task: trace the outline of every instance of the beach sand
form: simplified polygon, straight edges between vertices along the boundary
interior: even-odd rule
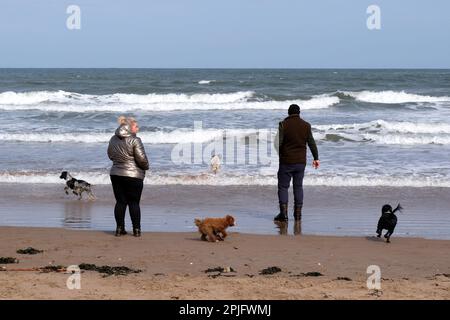
[[[99,231],[67,230],[59,228],[0,227],[0,256],[18,258],[20,263],[0,265],[0,299],[450,299],[450,241],[412,238],[395,238],[390,245],[373,237],[291,236],[242,234],[231,231],[225,242],[213,243],[201,241],[198,233],[192,232],[171,233],[167,232],[146,232],[140,239],[129,235],[117,238],[110,232]],[[77,265],[83,263],[125,267],[141,269],[142,273],[105,277],[94,271],[82,271],[81,276],[81,290],[70,290],[66,288],[67,273],[31,271],[6,271],[14,269],[27,269],[55,265]],[[381,270],[381,291],[369,290],[365,284],[369,276],[366,272],[369,265],[378,265]],[[236,272],[223,273],[215,278],[218,273],[204,273],[206,269],[218,266],[233,268]],[[15,250],[30,247],[45,251],[34,255],[20,255]],[[282,271],[272,275],[259,275],[260,270],[277,265]],[[320,272],[323,276],[304,276],[309,272]],[[348,280],[337,280],[345,276]]]

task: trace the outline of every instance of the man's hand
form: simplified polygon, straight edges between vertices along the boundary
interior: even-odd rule
[[[316,169],[318,169],[320,166],[320,160],[314,160],[312,164],[312,166]]]

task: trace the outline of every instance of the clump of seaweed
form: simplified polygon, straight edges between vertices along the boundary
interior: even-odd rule
[[[215,273],[216,271],[216,274],[209,274],[208,277],[212,278],[216,278],[220,276],[227,277],[235,277],[235,275],[231,275],[227,273],[234,272],[232,273],[236,272],[232,267],[226,266],[228,267],[219,267],[209,268],[203,271],[206,273]]]
[[[51,266],[47,266],[39,268],[37,269],[44,273],[55,272],[64,272],[66,271],[66,267],[61,265],[49,265]]]
[[[231,267],[215,267],[213,268],[209,268],[204,271],[205,273],[216,272],[224,273],[233,272],[237,272]]]
[[[301,273],[301,276],[308,277],[317,277],[322,276],[324,275],[319,272],[307,272],[305,273]]]
[[[276,266],[271,266],[273,267],[269,267],[262,270],[260,272],[261,275],[269,275],[277,273],[282,271],[281,268],[280,268]]]
[[[32,255],[40,253],[44,252],[42,251],[44,250],[39,250],[32,247],[28,247],[28,248],[16,250],[18,251],[15,251],[19,254],[27,254]]]
[[[94,271],[105,274],[106,276],[115,275],[127,275],[133,273],[138,273],[142,272],[142,270],[136,269],[132,269],[125,266],[97,266],[94,264],[91,264],[83,263],[79,265],[80,270],[93,271]]]
[[[11,257],[0,257],[0,264],[12,264],[19,263],[18,259]]]
[[[348,277],[337,277],[336,281],[337,280],[348,281],[352,281],[352,279]]]
[[[316,277],[323,276],[323,274],[319,272],[313,271],[314,272],[309,272],[297,274],[295,275],[291,275],[291,277]],[[338,277],[338,280],[345,280],[343,279],[339,279]]]

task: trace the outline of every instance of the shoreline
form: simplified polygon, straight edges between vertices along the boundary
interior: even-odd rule
[[[246,299],[450,299],[450,257],[444,253],[450,248],[450,241],[409,238],[398,238],[387,244],[373,237],[297,236],[259,235],[230,232],[225,242],[213,243],[201,241],[198,233],[186,232],[144,232],[140,239],[129,235],[117,239],[111,232],[80,230],[66,230],[58,228],[32,228],[0,227],[0,251],[2,256],[19,258],[19,264],[0,265],[4,269],[28,269],[56,265],[70,266],[85,263],[101,266],[124,266],[134,269],[141,269],[141,273],[119,276],[106,276],[93,271],[81,271],[81,290],[68,290],[65,283],[70,274],[65,273],[30,271],[0,271],[0,298],[6,299]],[[366,287],[368,265],[378,265],[381,270],[381,290],[377,292]],[[232,267],[236,272],[218,274],[204,272],[209,268],[219,267]],[[31,247],[44,251],[35,255],[17,255],[16,250]],[[273,266],[281,267],[281,272],[271,275],[260,275],[261,270]],[[321,276],[304,276],[311,272],[319,272]]]
[[[450,240],[450,216],[448,212],[450,201],[447,188],[349,187],[320,187],[304,186],[305,192],[301,233],[305,235],[374,236],[382,205],[388,203],[395,205],[400,202],[405,209],[398,217],[399,221],[392,238],[415,237]],[[231,228],[230,232],[276,235],[283,231],[293,235],[295,230],[292,215],[292,187],[290,191],[289,217],[290,221],[287,230],[282,230],[273,223],[273,217],[279,212],[276,186],[157,186],[145,185],[141,201],[142,221],[142,230],[153,232],[197,232],[193,220],[197,218],[230,214],[236,218],[237,225]],[[93,202],[83,200],[79,201],[72,195],[66,196],[63,191],[64,184],[0,184],[0,226],[60,227],[68,229],[115,230],[113,211],[115,201],[110,185],[94,186],[94,192],[98,199]],[[126,225],[130,229],[130,220],[128,212],[126,218]]]

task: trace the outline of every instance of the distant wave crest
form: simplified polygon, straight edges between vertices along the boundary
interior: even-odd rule
[[[386,91],[359,91],[361,92],[344,91],[340,92],[340,93],[351,97],[359,101],[367,102],[371,103],[390,104],[413,103],[422,103],[445,102],[450,102],[450,97],[446,96],[440,96],[442,97],[435,96],[421,95],[417,94],[407,93],[404,91],[392,91],[388,90]]]
[[[242,91],[230,93],[201,93],[195,94],[173,93],[162,94],[152,93],[143,95],[118,93],[107,95],[92,95],[61,91],[49,91],[17,92],[9,91],[0,93],[0,109],[7,110],[39,110],[51,112],[127,112],[140,110],[145,111],[201,110],[272,110],[285,109],[291,104],[296,103],[303,109],[316,109],[327,108],[340,102],[339,98],[331,95],[321,95],[313,96],[309,99],[303,99],[279,101],[256,99],[254,91]]]

